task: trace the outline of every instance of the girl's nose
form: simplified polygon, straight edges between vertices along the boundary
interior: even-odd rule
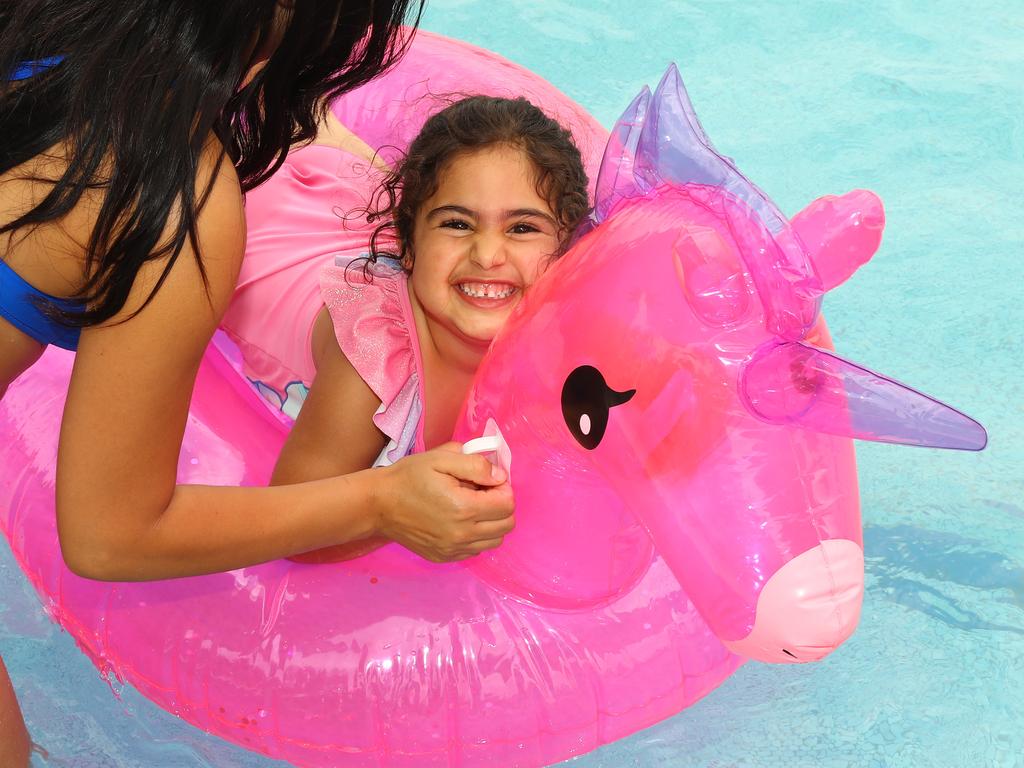
[[[473,263],[483,269],[487,270],[504,264],[507,259],[506,244],[504,236],[483,233],[476,240],[472,248],[471,259]]]

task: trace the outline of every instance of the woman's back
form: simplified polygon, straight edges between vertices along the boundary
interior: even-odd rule
[[[81,203],[60,220],[45,222],[34,228],[0,234],[0,258],[27,282],[44,293],[57,297],[73,296],[81,288],[85,251],[83,244],[89,237],[99,199],[99,192],[87,192]],[[23,215],[40,203],[53,186],[39,179],[58,179],[66,168],[62,147],[58,146],[0,175],[0,227]]]
[[[87,238],[93,222],[83,210],[73,210],[59,222],[46,222],[32,230],[21,232],[17,238],[10,231],[0,232],[0,259],[31,285],[46,294],[58,297],[72,295],[81,288],[81,267],[84,250],[79,244]],[[35,209],[52,189],[52,184],[67,172],[67,154],[64,142],[58,142],[41,153],[13,167],[0,172],[0,229]],[[7,82],[0,82],[0,90],[5,96],[14,95],[31,85],[30,79],[61,63],[59,56],[49,59],[20,64]]]
[[[47,316],[40,305],[32,301],[35,297],[46,299],[72,296],[80,290],[83,282],[84,249],[81,244],[87,240],[92,218],[87,211],[94,205],[79,205],[59,222],[45,222],[36,227],[0,234],[0,329],[0,398],[11,381],[38,358],[43,349],[42,339],[68,347],[77,344],[78,332]],[[38,205],[51,186],[32,179],[58,178],[66,165],[55,148],[46,154],[38,156],[0,175],[0,228]]]

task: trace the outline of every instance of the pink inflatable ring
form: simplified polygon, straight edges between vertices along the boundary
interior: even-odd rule
[[[655,94],[644,90],[609,137],[581,109],[534,75],[479,49],[422,33],[398,69],[334,104],[340,117],[372,146],[405,145],[437,102],[420,96],[452,91],[526,95],[574,130],[597,181],[594,227],[535,286],[492,348],[466,406],[458,437],[497,436],[516,492],[518,527],[501,548],[468,564],[433,565],[394,545],[348,563],[314,566],[281,561],[205,577],[141,584],[90,583],[69,573],[59,555],[53,507],[56,442],[72,356],[53,349],[0,400],[0,527],[51,616],[70,632],[104,675],[116,677],[195,726],[256,751],[303,766],[534,766],[581,754],[675,714],[719,685],[746,657],[775,661],[817,660],[848,637],[856,624],[864,580],[852,437],[980,449],[985,432],[954,410],[835,356],[818,312],[821,295],[873,255],[884,222],[879,201],[867,191],[820,199],[791,222],[711,147],[672,68]],[[178,469],[181,483],[264,484],[287,428],[213,344],[201,367]]]

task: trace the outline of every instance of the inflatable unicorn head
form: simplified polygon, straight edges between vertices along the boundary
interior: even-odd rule
[[[482,364],[456,434],[463,439],[482,434],[500,435],[517,501],[517,528],[499,549],[477,558],[471,566],[482,578],[518,597],[549,608],[573,610],[610,602],[633,586],[657,557],[664,559],[714,634],[734,653],[766,661],[808,661],[821,658],[851,634],[858,621],[863,584],[863,551],[852,438],[926,446],[981,450],[987,438],[981,425],[939,402],[836,356],[820,313],[821,297],[872,257],[880,241],[884,218],[880,200],[866,190],[819,199],[790,221],[707,140],[673,65],[653,95],[645,87],[613,129],[599,174],[593,221],[572,247],[528,293]]]

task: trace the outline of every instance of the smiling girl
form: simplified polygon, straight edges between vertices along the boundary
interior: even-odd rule
[[[310,349],[317,374],[274,472],[275,484],[300,482],[392,463],[405,455],[447,443],[476,370],[495,335],[552,258],[562,253],[573,230],[588,213],[587,180],[580,155],[568,131],[526,100],[476,96],[456,102],[428,120],[405,157],[383,183],[370,219],[381,222],[370,236],[369,264],[342,263],[325,268],[319,277],[322,306],[313,324]],[[311,553],[305,560],[324,561],[356,556],[387,541],[386,535]],[[497,532],[489,546],[501,543]]]

